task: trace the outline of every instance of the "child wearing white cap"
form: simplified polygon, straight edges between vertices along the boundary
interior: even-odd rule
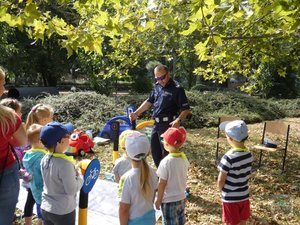
[[[244,225],[250,216],[249,188],[248,183],[252,167],[252,162],[253,160],[251,152],[246,148],[244,143],[248,136],[248,128],[244,121],[240,120],[236,120],[234,121],[226,121],[220,124],[220,129],[225,131],[227,139],[227,141],[232,148],[222,158],[218,166],[219,174],[217,183],[222,197],[222,219],[225,224],[235,224]]]
[[[177,128],[171,127],[160,136],[163,137],[164,148],[170,153],[160,162],[157,172],[158,177],[159,176],[158,192],[156,201],[155,202],[156,209],[162,209],[163,219],[163,225],[181,225],[185,224],[185,200],[186,196],[185,194],[187,178],[189,163],[184,153],[179,150],[183,145],[186,140],[186,130],[182,127]]]
[[[136,132],[126,137],[125,144],[127,153],[131,160],[132,169],[125,173],[121,178],[119,184],[119,190],[118,194],[120,198],[119,211],[119,215],[120,225],[153,225],[156,223],[153,202],[158,179],[154,170],[147,163],[146,158],[150,150],[150,144],[148,138],[143,134],[139,132]]]
[[[120,148],[124,151],[124,154],[119,158],[115,161],[115,164],[112,171],[114,175],[115,179],[116,182],[118,183],[120,179],[120,177],[132,168],[131,165],[131,159],[129,158],[127,153],[126,150],[125,142],[127,137],[132,134],[139,131],[133,130],[124,130],[119,137],[119,144]]]

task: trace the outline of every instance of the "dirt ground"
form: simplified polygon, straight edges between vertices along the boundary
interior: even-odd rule
[[[251,204],[252,216],[248,224],[277,225],[300,224],[300,129],[300,118],[287,118],[283,120],[291,125],[286,166],[286,172],[282,174],[280,169],[282,164],[282,152],[275,152],[264,154],[262,160],[263,164],[262,167],[253,173],[250,181],[251,197]],[[191,164],[188,175],[188,185],[190,188],[191,194],[186,203],[186,209],[187,225],[207,225],[222,224],[221,219],[221,206],[220,195],[216,183],[218,172],[215,163],[215,156],[217,128],[189,129],[187,142],[183,149],[187,156]],[[90,157],[98,157],[102,165],[100,178],[103,178],[103,172],[110,172],[113,166],[112,161],[112,152],[113,144],[105,146],[97,146],[95,155]],[[248,125],[249,129],[249,138],[246,143],[248,147],[260,143],[263,127],[263,123]],[[229,145],[224,144],[220,144],[221,150],[220,155],[224,154]],[[254,166],[258,164],[258,151],[252,151],[254,156]],[[150,164],[153,165],[151,157],[149,157]],[[160,219],[157,224],[162,224]],[[22,224],[19,220],[16,224]]]
[[[286,166],[286,172],[282,174],[280,169],[282,164],[282,152],[275,152],[264,154],[262,160],[263,165],[260,169],[253,173],[250,181],[252,217],[248,224],[300,224],[300,198],[299,194],[300,184],[300,150],[300,118],[288,118],[284,120],[291,125]],[[186,149],[192,164],[189,175],[189,187],[191,185],[192,195],[187,204],[187,212],[188,224],[192,225],[197,224],[221,224],[221,203],[219,193],[216,185],[217,171],[214,162],[214,155],[216,147],[215,139],[217,128],[207,128],[209,129],[193,130],[189,131],[189,145]],[[249,125],[249,140],[246,142],[248,147],[260,143],[263,127],[263,123]],[[256,166],[258,161],[258,151],[252,151],[254,158],[254,166]],[[225,148],[222,153],[225,153]]]

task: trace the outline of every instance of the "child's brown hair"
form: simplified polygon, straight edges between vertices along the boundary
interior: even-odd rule
[[[27,136],[28,142],[32,144],[32,143],[36,143],[39,142],[40,138],[40,132],[43,126],[39,124],[35,124],[35,123],[31,125],[30,125],[26,132]]]
[[[17,120],[14,113],[12,109],[6,109],[8,108],[0,105],[0,129],[2,133],[2,134],[6,134],[9,130],[9,126],[11,125],[15,126]],[[0,68],[0,81],[5,81],[5,73],[3,68],[1,66]]]
[[[22,103],[16,99],[10,98],[5,98],[1,100],[0,103],[0,104],[13,109],[15,111],[17,111],[21,109],[22,105]]]

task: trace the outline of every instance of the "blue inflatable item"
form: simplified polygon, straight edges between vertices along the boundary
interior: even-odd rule
[[[130,119],[126,116],[117,116],[112,118],[103,126],[103,127],[97,136],[100,137],[110,139],[112,140],[112,134],[111,125],[113,122],[118,120],[122,122],[122,121],[126,123],[120,123],[120,128],[119,132],[120,134],[124,131],[132,128],[132,125]]]
[[[112,140],[112,133],[111,124],[115,121],[120,121],[119,135],[120,134],[126,130],[132,129],[133,124],[131,122],[129,118],[129,114],[135,111],[135,108],[132,106],[128,106],[126,109],[127,115],[113,117],[106,123],[98,134],[97,136],[99,137],[106,138]]]

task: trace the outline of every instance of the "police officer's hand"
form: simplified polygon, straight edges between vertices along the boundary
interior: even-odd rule
[[[132,113],[130,113],[129,116],[130,121],[133,121],[137,119],[138,115],[134,112]]]
[[[175,127],[176,128],[180,127],[180,121],[178,118],[176,119],[169,124],[171,127]]]

